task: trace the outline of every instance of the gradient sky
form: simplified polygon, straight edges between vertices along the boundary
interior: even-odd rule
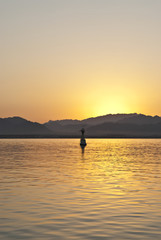
[[[135,112],[153,115],[161,115],[161,0],[155,0],[0,0],[0,113],[0,117],[19,116],[35,121],[43,122],[50,120],[69,118],[79,119],[111,113],[131,113]]]

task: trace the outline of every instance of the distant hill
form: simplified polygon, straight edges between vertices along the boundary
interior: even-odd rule
[[[29,121],[25,119],[18,117],[11,117],[7,118],[0,118],[0,135],[25,135],[42,134],[50,134],[50,130],[43,125],[39,123]]]
[[[85,134],[86,137],[120,137],[157,137],[161,138],[161,117],[157,116],[149,116],[141,114],[131,113],[133,114],[110,114],[93,118],[90,118],[82,120],[74,120],[70,119],[60,120],[53,121],[51,120],[46,123],[42,124],[34,122],[29,121],[20,117],[0,118],[0,137],[70,137],[80,137],[80,129],[84,127],[86,131]]]
[[[85,128],[87,137],[161,137],[161,117],[155,115],[154,117],[141,114],[131,113],[133,114],[110,114],[93,118],[90,118],[82,120],[68,120],[50,121],[44,124],[50,130],[57,135],[64,136],[76,136],[76,137],[80,136],[80,130],[83,126]]]

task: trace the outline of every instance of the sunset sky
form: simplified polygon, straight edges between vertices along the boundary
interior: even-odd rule
[[[20,116],[32,121],[44,122],[50,120],[69,118],[80,119],[113,113],[140,113],[161,116],[161,0],[156,0],[0,0],[0,117]]]

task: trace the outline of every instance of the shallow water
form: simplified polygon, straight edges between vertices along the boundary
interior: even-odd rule
[[[83,155],[79,143],[79,139],[10,139],[0,140],[0,239],[75,239],[161,239],[161,139],[87,139],[87,146]]]

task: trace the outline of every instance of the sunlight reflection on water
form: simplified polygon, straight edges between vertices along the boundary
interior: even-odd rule
[[[161,140],[139,139],[89,139],[83,155],[79,145],[79,139],[42,139],[8,140],[0,140],[0,168],[1,172],[0,177],[1,184],[0,185],[0,239],[110,239],[160,239],[161,231]]]

